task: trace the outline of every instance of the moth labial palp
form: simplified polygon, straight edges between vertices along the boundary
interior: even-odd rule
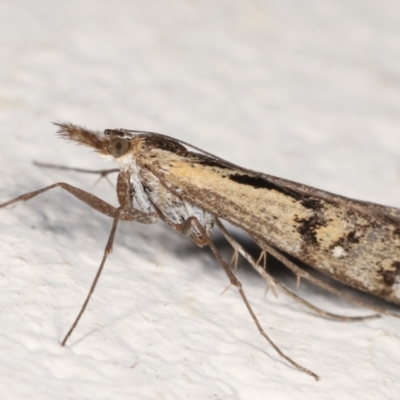
[[[60,137],[91,147],[99,154],[118,162],[119,169],[97,171],[102,177],[118,171],[116,188],[119,206],[115,207],[92,194],[62,182],[20,196],[4,203],[0,207],[27,200],[53,188],[60,187],[91,207],[113,219],[112,227],[99,269],[78,315],[61,344],[65,345],[87,307],[112,247],[119,220],[151,224],[161,220],[193,241],[200,247],[208,245],[225,272],[231,285],[236,287],[259,332],[282,358],[299,370],[319,379],[315,373],[297,363],[280,350],[263,329],[250,304],[240,283],[211,240],[211,234],[216,224],[234,249],[236,255],[240,253],[273,289],[278,289],[321,316],[348,321],[359,320],[378,316],[347,317],[327,312],[311,304],[278,282],[259,263],[262,257],[257,261],[236,242],[222,224],[223,219],[242,229],[260,246],[263,255],[271,254],[291,270],[297,277],[306,279],[353,303],[370,308],[380,314],[399,316],[383,308],[367,304],[346,294],[308,273],[286,257],[285,253],[345,284],[364,291],[393,303],[400,303],[400,209],[350,199],[279,178],[245,169],[228,162],[181,141],[155,133],[118,129],[101,132],[91,131],[72,124],[58,124]],[[45,167],[69,168],[45,164],[41,164]],[[74,169],[81,172],[93,171]]]

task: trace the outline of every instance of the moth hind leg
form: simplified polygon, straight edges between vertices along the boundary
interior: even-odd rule
[[[333,294],[355,305],[367,308],[379,314],[392,316],[396,318],[400,318],[400,314],[391,311],[378,306],[373,305],[358,299],[336,288],[332,285],[314,276],[298,266],[277,250],[264,241],[262,242],[253,237],[252,239],[260,246],[294,273],[298,280],[303,278]],[[372,318],[379,317],[375,314],[367,317]]]
[[[269,288],[270,286],[276,297],[277,297],[274,290],[275,287],[279,289],[288,296],[304,306],[312,310],[320,316],[323,317],[348,322],[365,320],[379,317],[379,314],[375,314],[364,316],[346,316],[333,313],[324,310],[312,304],[296,294],[275,280],[264,268],[259,265],[259,262],[266,250],[262,250],[262,254],[257,261],[231,236],[219,219],[216,219],[216,223],[221,232],[236,252],[242,255],[248,262],[261,276],[266,282]],[[298,280],[300,277],[298,274],[297,276]]]

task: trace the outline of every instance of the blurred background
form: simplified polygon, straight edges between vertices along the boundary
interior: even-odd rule
[[[0,0],[0,182],[1,201],[62,179],[90,190],[93,179],[32,167],[32,160],[95,168],[109,166],[86,150],[60,141],[51,122],[63,120],[95,129],[124,128],[159,132],[181,139],[242,166],[301,182],[345,195],[400,206],[400,2],[394,0]],[[171,369],[175,378],[164,378],[167,389],[147,370],[149,382],[142,392],[142,398],[251,398],[254,393],[250,387],[264,390],[267,381],[253,376],[254,368],[269,378],[269,393],[301,399],[303,394],[285,384],[299,379],[306,385],[314,383],[259,350],[265,343],[257,343],[260,361],[243,362],[245,366],[237,376],[224,380],[226,360],[214,368],[209,359],[189,372]],[[73,257],[66,243],[85,243],[92,234],[81,222],[88,215],[85,206],[71,202],[67,195],[32,204],[34,211],[4,214],[1,254],[9,258],[0,271],[15,274],[15,243],[23,240],[26,260],[41,260],[43,252],[58,247],[53,241],[45,250],[38,243],[47,243],[48,238],[37,239],[43,227],[40,221],[32,222],[35,212],[46,220],[53,217],[53,232],[73,232],[56,253],[63,257]],[[327,375],[335,369],[335,379],[318,385],[320,392],[312,391],[319,399],[329,384],[343,388],[343,393],[358,393],[364,381],[337,382],[351,368],[355,374],[360,366],[349,356],[351,348],[343,349],[344,359],[325,367],[329,342],[323,342],[318,363],[314,357],[318,347],[300,357],[309,357],[307,366]],[[397,372],[391,370],[389,361],[396,347],[399,350],[398,337],[388,347],[360,346],[369,349],[372,369],[366,370],[364,376],[373,376],[374,398],[392,398]],[[85,395],[91,392],[106,374],[102,395],[121,396],[136,393],[128,383],[125,392],[106,379],[121,373],[104,367],[104,376],[100,374],[86,385]],[[20,374],[4,384],[15,397],[18,392],[22,397],[43,379],[45,383],[47,374],[34,378],[25,388]],[[55,313],[63,325],[49,334],[51,344],[59,339],[79,305],[73,304],[68,318],[61,311],[67,299],[59,299],[60,307]],[[30,329],[24,316],[30,312],[21,310],[20,326],[14,319],[19,300],[10,309],[10,333]],[[2,365],[5,371],[22,368],[27,377],[38,358],[30,359],[31,349],[41,347],[27,346],[27,367]],[[95,240],[97,232],[104,232],[97,250],[100,252],[109,229],[107,221],[95,229],[92,227]],[[178,244],[170,244],[165,230],[160,233],[166,251],[173,256]],[[52,389],[38,394],[37,399],[58,393],[60,381],[51,379]],[[211,290],[219,302],[225,280]],[[51,269],[32,278],[35,284],[51,275]],[[192,385],[182,389],[180,378],[186,373]],[[317,332],[312,324],[308,332],[305,324],[302,340]],[[148,389],[156,380],[163,397]],[[35,223],[42,228],[35,232],[27,232],[27,225]],[[340,357],[335,350],[343,341],[333,342],[331,357]],[[94,272],[88,272],[87,282],[81,284],[83,294]],[[366,331],[366,337],[378,335],[376,328]],[[75,374],[60,366],[68,380]],[[6,339],[1,345],[5,351],[13,346]],[[259,335],[249,321],[249,335]],[[45,316],[39,318],[50,325],[54,320]],[[102,189],[106,198],[111,189],[105,185]],[[70,301],[80,299],[83,295],[70,295]],[[67,393],[75,393],[70,381]],[[17,349],[8,356],[15,360]],[[135,308],[130,309],[129,318],[133,318]],[[63,278],[53,277],[62,286]],[[218,375],[220,382],[209,383]],[[202,375],[206,364],[211,369]],[[231,329],[224,321],[223,330]],[[9,291],[3,301],[10,301]],[[153,253],[150,245],[146,257]],[[197,259],[186,259],[188,265]],[[212,354],[214,345],[207,344]],[[294,345],[289,339],[287,349]],[[107,317],[97,324],[104,325]],[[280,374],[289,373],[290,379]]]

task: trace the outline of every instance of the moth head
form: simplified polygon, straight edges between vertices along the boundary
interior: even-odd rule
[[[120,130],[105,130],[104,135],[108,136],[109,140],[108,147],[108,151],[110,155],[117,159],[124,156],[129,152],[130,148],[130,143],[129,138],[125,137],[124,131]]]
[[[112,156],[117,160],[127,155],[131,147],[131,141],[132,135],[123,130],[105,130],[104,132],[92,131],[79,126],[67,123],[55,123],[59,128],[58,133],[61,137],[89,147],[101,155],[106,156]]]

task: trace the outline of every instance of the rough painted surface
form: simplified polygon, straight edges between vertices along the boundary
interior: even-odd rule
[[[110,166],[84,150],[58,140],[49,121],[67,121],[99,129],[124,127],[165,133],[206,149],[237,164],[353,197],[391,205],[400,205],[400,72],[400,9],[397,1],[309,1],[190,2],[179,0],[156,4],[143,1],[94,2],[85,1],[61,3],[46,1],[2,1],[0,5],[1,68],[0,97],[1,200],[62,180],[89,190],[96,178],[59,171],[39,170],[30,163],[34,160],[100,168]],[[121,225],[112,255],[89,308],[68,348],[62,349],[58,344],[78,311],[97,268],[110,227],[110,221],[59,191],[0,213],[0,283],[1,287],[0,340],[0,389],[4,398],[51,398],[236,399],[271,398],[304,399],[339,398],[398,399],[399,387],[400,322],[389,317],[350,325],[315,318],[284,296],[263,298],[265,286],[257,276],[242,271],[239,275],[259,317],[272,338],[293,358],[322,375],[319,384],[280,361],[259,336],[234,289],[220,296],[228,281],[209,253],[198,249],[163,226]],[[301,293],[314,303],[338,313],[358,314],[362,312],[305,284]],[[105,181],[92,190],[103,198],[115,202],[115,194]]]

